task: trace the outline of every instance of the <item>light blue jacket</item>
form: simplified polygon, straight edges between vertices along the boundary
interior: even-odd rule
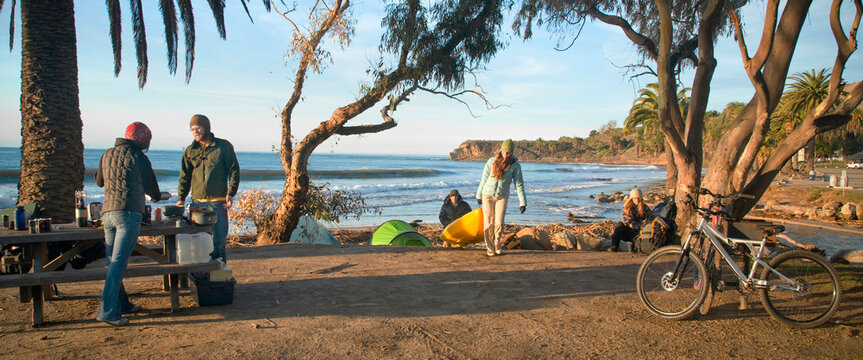
[[[487,162],[484,168],[482,176],[476,195],[479,200],[484,195],[489,195],[500,198],[509,198],[510,184],[514,181],[519,200],[520,206],[526,206],[526,199],[524,189],[522,172],[520,164],[517,159],[509,167],[504,173],[500,179],[494,178],[491,174],[495,157],[491,157]]]

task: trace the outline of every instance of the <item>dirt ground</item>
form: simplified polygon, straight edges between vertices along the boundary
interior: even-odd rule
[[[841,267],[845,285],[842,306],[832,320],[818,329],[800,330],[785,327],[769,317],[754,294],[749,294],[750,309],[738,311],[736,291],[721,292],[711,313],[689,321],[670,321],[657,318],[647,312],[636,296],[634,278],[644,256],[620,253],[568,251],[510,251],[499,257],[487,258],[483,250],[370,246],[355,244],[328,246],[289,244],[229,249],[229,262],[237,281],[232,305],[197,307],[189,296],[181,296],[182,311],[170,313],[169,296],[161,290],[160,278],[135,278],[124,281],[133,301],[144,306],[145,312],[129,316],[131,325],[117,328],[94,320],[102,281],[60,285],[61,298],[45,305],[45,325],[36,329],[30,326],[30,305],[17,302],[17,289],[0,289],[0,353],[4,359],[53,358],[61,359],[108,358],[265,358],[394,358],[513,359],[536,358],[855,358],[863,355],[863,267]]]

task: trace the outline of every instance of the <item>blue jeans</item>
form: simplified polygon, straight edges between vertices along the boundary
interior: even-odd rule
[[[106,265],[108,269],[104,287],[97,315],[97,321],[115,321],[121,319],[122,313],[131,309],[134,305],[128,300],[128,296],[122,283],[124,273],[140,232],[142,214],[134,211],[111,211],[103,214],[103,218],[106,246]]]
[[[221,258],[225,262],[227,262],[226,251],[226,239],[229,227],[228,216],[228,210],[223,206],[227,203],[223,201],[204,202],[192,201],[191,206],[205,207],[209,205],[217,215],[217,220],[213,227],[213,231],[212,235],[213,241],[213,251],[210,255],[211,259],[216,259]]]

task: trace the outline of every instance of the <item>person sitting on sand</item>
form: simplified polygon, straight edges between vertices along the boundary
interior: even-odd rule
[[[631,192],[629,198],[625,203],[623,209],[623,221],[617,223],[614,228],[611,239],[613,244],[607,251],[614,252],[618,251],[620,242],[623,241],[632,242],[639,233],[642,221],[650,214],[650,208],[643,202],[641,190],[636,187]]]
[[[452,222],[464,215],[468,213],[472,210],[469,204],[464,201],[458,190],[453,189],[444,200],[443,204],[440,210],[439,219],[444,228]]]

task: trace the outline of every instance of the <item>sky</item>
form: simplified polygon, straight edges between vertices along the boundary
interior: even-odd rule
[[[225,13],[227,40],[220,40],[209,8],[205,0],[194,0],[196,33],[195,62],[190,84],[184,83],[184,42],[180,33],[177,75],[168,74],[162,19],[155,2],[144,1],[144,17],[148,42],[149,76],[144,90],[137,87],[135,52],[128,2],[121,2],[123,18],[122,72],[115,78],[105,5],[98,1],[77,1],[75,5],[78,54],[80,102],[85,148],[103,149],[112,146],[116,137],[122,137],[127,124],[141,120],[154,132],[150,149],[181,150],[192,141],[187,127],[192,114],[203,114],[211,118],[213,134],[231,141],[237,151],[269,151],[280,142],[281,128],[279,115],[292,90],[296,62],[287,57],[292,26],[278,14],[265,12],[260,1],[250,1],[251,22],[238,1],[229,1]],[[318,153],[407,154],[446,155],[466,140],[513,140],[557,139],[562,136],[584,136],[612,120],[621,126],[640,88],[656,80],[644,78],[632,82],[620,66],[637,61],[636,48],[617,28],[596,21],[586,25],[570,50],[556,51],[557,37],[538,29],[527,43],[512,33],[508,22],[504,27],[506,46],[476,78],[492,104],[503,106],[490,110],[476,100],[467,99],[475,118],[463,104],[438,96],[421,94],[402,104],[393,115],[399,126],[381,133],[334,137],[317,148]],[[303,99],[294,111],[294,136],[302,137],[339,107],[356,100],[362,84],[370,80],[365,70],[380,57],[377,48],[382,31],[383,4],[377,1],[357,0],[351,3],[357,32],[346,49],[329,42],[325,46],[333,56],[321,74],[310,73],[306,81]],[[20,11],[16,9],[14,49],[0,54],[0,147],[20,147]],[[827,22],[829,1],[813,1],[789,74],[832,66],[837,49]],[[754,92],[742,66],[738,45],[727,37],[716,44],[717,67],[713,79],[708,110],[721,111],[729,101],[748,101]],[[752,1],[742,9],[748,46],[754,51],[764,22],[764,1]],[[848,62],[844,77],[850,82],[863,80],[863,57],[858,50]],[[379,123],[381,103],[351,121],[347,125]],[[0,33],[6,49],[11,7],[8,1],[0,13]],[[842,14],[847,33],[853,8],[845,3]],[[691,82],[692,70],[683,75],[686,83]]]

